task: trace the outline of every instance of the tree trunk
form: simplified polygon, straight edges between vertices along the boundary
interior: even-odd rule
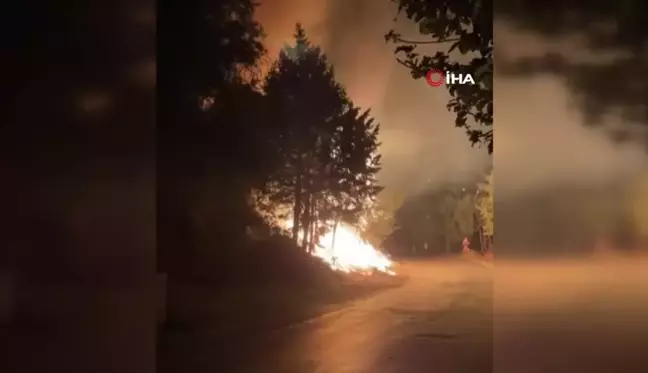
[[[316,237],[317,219],[314,215],[312,215],[311,220],[309,238],[310,238],[308,244],[308,252],[312,254],[314,247],[316,241]]]
[[[479,233],[480,250],[482,254],[485,254],[486,252],[486,242],[483,229],[481,226],[477,229],[479,229],[478,233]]]
[[[298,173],[296,177],[294,196],[293,221],[292,233],[292,237],[295,243],[298,244],[299,237],[300,225],[302,209],[302,178],[301,173]]]
[[[311,199],[310,208],[310,229],[308,245],[308,252],[311,253],[313,251],[316,239],[318,220],[316,212],[317,211],[316,204],[316,198],[314,194]]]
[[[302,226],[303,224],[303,235],[301,245],[304,250],[308,252],[308,244],[310,240],[311,217],[312,208],[311,210],[312,195],[310,191],[306,191],[306,195],[304,201],[304,208]]]

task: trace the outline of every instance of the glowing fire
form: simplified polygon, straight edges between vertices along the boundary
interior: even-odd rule
[[[352,228],[340,223],[334,233],[332,229],[318,240],[314,248],[313,255],[321,259],[333,269],[338,271],[370,274],[374,271],[378,271],[391,275],[395,275],[395,272],[391,270],[393,263],[387,256],[362,239]],[[285,221],[282,225],[288,230],[292,225],[289,221]],[[299,233],[299,239],[303,239],[303,233]]]
[[[313,254],[323,260],[334,269],[346,272],[353,272],[355,271],[364,272],[376,270],[382,272],[390,274],[395,274],[390,270],[392,263],[385,255],[363,240],[348,227],[342,225],[336,229],[335,236],[332,231],[323,236],[316,247]]]

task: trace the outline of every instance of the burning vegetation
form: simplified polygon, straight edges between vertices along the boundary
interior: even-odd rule
[[[312,255],[320,259],[332,269],[338,271],[349,273],[372,274],[376,272],[380,272],[391,275],[396,275],[392,268],[393,263],[388,257],[365,240],[361,236],[353,227],[345,224],[339,224],[336,226],[335,222],[327,225],[332,227],[324,234],[315,238],[316,241],[309,252]],[[289,222],[285,222],[284,226],[289,229],[291,226]],[[303,239],[303,235],[300,235],[300,239]]]
[[[396,273],[391,270],[392,262],[388,257],[358,236],[351,228],[343,225],[335,232],[331,232],[323,236],[312,254],[322,259],[334,269],[346,272],[359,271],[365,272],[378,271],[393,275]]]

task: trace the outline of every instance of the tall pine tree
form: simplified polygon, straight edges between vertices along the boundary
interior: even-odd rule
[[[379,146],[378,137],[380,126],[375,123],[368,110],[361,112],[360,108],[352,107],[340,118],[339,123],[338,147],[336,147],[334,173],[336,181],[330,190],[330,214],[334,222],[334,234],[339,223],[344,222],[351,225],[356,225],[368,209],[372,208],[376,195],[383,189],[377,183],[376,177],[380,169],[380,156],[377,152]]]
[[[375,175],[379,169],[380,158],[376,153],[379,145],[377,141],[378,127],[369,116],[368,111],[362,113],[352,105],[341,85],[335,79],[333,69],[320,49],[310,43],[301,25],[297,24],[294,46],[287,46],[280,54],[278,60],[267,77],[264,88],[268,105],[272,114],[269,118],[273,142],[280,155],[280,166],[269,180],[268,189],[273,202],[292,206],[292,236],[296,242],[302,237],[302,246],[311,248],[322,222],[334,219],[338,220],[343,210],[359,212],[379,189],[375,184]]]
[[[301,25],[297,23],[295,35],[295,45],[284,49],[280,54],[277,62],[267,77],[264,88],[268,105],[273,112],[270,125],[276,147],[282,156],[282,165],[272,178],[273,200],[278,203],[290,203],[293,207],[293,222],[292,233],[294,240],[298,239],[299,232],[310,216],[310,205],[316,182],[315,176],[324,173],[328,160],[322,151],[331,140],[336,129],[334,120],[344,112],[349,104],[344,91],[340,84],[335,81],[333,71],[321,50],[310,43]]]

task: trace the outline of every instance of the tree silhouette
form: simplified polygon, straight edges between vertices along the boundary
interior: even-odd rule
[[[222,1],[212,2],[202,1],[183,4],[183,9],[172,16],[162,18],[165,23],[161,29],[173,33],[160,35],[165,41],[166,49],[172,53],[159,59],[158,70],[162,78],[158,83],[160,92],[166,92],[158,98],[158,209],[158,260],[160,268],[174,276],[207,276],[216,271],[213,264],[223,260],[216,257],[242,245],[245,228],[254,214],[246,199],[267,157],[257,114],[261,113],[262,97],[254,88],[254,82],[246,72],[253,71],[264,51],[261,41],[261,26],[253,19],[254,1]],[[215,241],[221,247],[216,250]]]
[[[481,234],[480,238],[482,241],[482,249],[487,251],[494,236],[494,181],[493,170],[491,170],[483,182],[478,185],[478,192],[476,206],[479,215]]]
[[[385,245],[392,254],[403,255],[430,255],[455,252],[459,249],[463,237],[472,237],[475,230],[475,224],[474,220],[475,210],[474,188],[455,186],[448,186],[428,190],[417,195],[408,197],[395,214],[393,232],[385,241]]]
[[[336,222],[343,221],[349,224],[356,224],[368,207],[372,207],[376,196],[382,189],[377,183],[376,176],[380,168],[380,157],[377,153],[379,145],[377,138],[381,127],[370,117],[370,110],[361,111],[356,107],[351,107],[340,119],[338,128],[339,132],[336,138],[339,145],[334,153],[335,157],[334,172],[337,182],[333,184],[331,189],[333,218]]]
[[[313,244],[320,222],[341,220],[350,221],[357,220],[359,215],[366,207],[366,200],[370,200],[380,189],[375,184],[375,174],[379,171],[380,157],[376,154],[378,146],[377,137],[379,128],[369,116],[369,111],[362,112],[351,103],[341,85],[335,81],[333,70],[319,47],[310,44],[301,24],[296,24],[295,45],[284,48],[264,84],[265,95],[270,114],[272,141],[280,155],[280,165],[271,176],[266,189],[273,203],[292,206],[292,236],[295,241],[302,237],[302,244],[305,248]]]
[[[398,6],[398,13],[404,13],[406,17],[419,25],[420,34],[426,37],[409,39],[394,30],[389,31],[385,36],[386,41],[397,44],[395,51],[398,62],[410,69],[414,79],[423,78],[429,70],[434,69],[462,74],[472,74],[478,84],[472,85],[449,85],[448,89],[452,97],[447,106],[456,116],[455,126],[465,129],[472,144],[485,144],[491,154],[493,149],[493,134],[492,130],[493,116],[492,60],[493,48],[493,5],[491,0],[482,0],[478,1],[464,0],[451,2],[435,0],[422,1],[410,0],[393,0]],[[432,56],[425,55],[419,48],[433,43],[443,49]]]
[[[370,211],[371,213],[369,217],[367,227],[364,233],[364,238],[375,247],[380,247],[384,243],[386,239],[393,231],[395,223],[395,213],[404,202],[404,196],[394,193],[392,188],[392,192],[381,192],[374,206]]]
[[[282,167],[278,168],[273,176],[270,186],[273,190],[272,202],[292,205],[292,232],[293,238],[296,242],[301,228],[308,229],[310,216],[311,200],[321,178],[315,178],[330,169],[332,158],[326,151],[336,129],[333,119],[341,115],[349,104],[343,89],[334,79],[333,70],[319,48],[310,44],[301,25],[297,23],[295,35],[295,46],[281,52],[277,61],[267,77],[264,85],[264,89],[268,106],[272,111],[271,128],[273,140],[281,156]]]

